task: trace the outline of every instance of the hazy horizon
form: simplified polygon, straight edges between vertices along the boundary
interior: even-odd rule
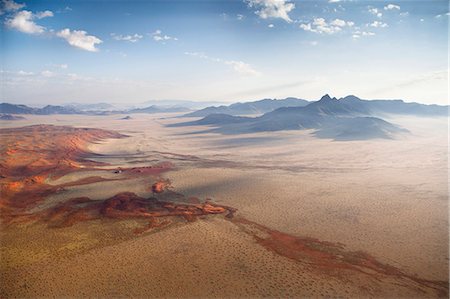
[[[447,1],[355,1],[337,0],[323,1],[255,0],[231,1],[116,1],[112,2],[48,1],[19,1],[3,0],[0,12],[2,25],[1,68],[2,87],[0,101],[5,102],[30,105],[103,102],[137,104],[150,100],[179,99],[197,101],[238,102],[270,98],[298,97],[308,99],[317,99],[327,93],[339,98],[351,94],[366,99],[397,99],[428,104],[448,104],[448,22],[449,10]]]
[[[226,105],[225,106],[237,103],[249,103],[267,99],[274,100],[283,100],[287,98],[295,98],[305,100],[312,102],[320,100],[327,93],[316,98],[308,98],[293,96],[282,98],[270,98],[248,99],[232,101],[221,101],[207,100],[203,101],[199,100],[181,99],[161,99],[149,100],[133,103],[126,103],[126,101],[115,102],[101,101],[92,101],[88,102],[78,101],[62,101],[54,104],[45,102],[28,104],[19,102],[4,101],[0,100],[0,103],[5,103],[17,105],[25,105],[31,107],[40,108],[49,105],[62,106],[98,104],[108,104],[118,109],[125,108],[155,106],[177,107],[175,106],[190,108],[188,107],[194,104],[198,104],[190,109],[202,109],[203,107],[218,106]],[[367,99],[359,97],[356,95],[351,94],[341,97],[336,97],[332,94],[328,94],[333,98],[341,99],[347,96],[355,96],[363,100],[387,100],[385,101],[394,100],[401,100],[407,103],[416,103],[428,105],[435,105],[448,106],[450,103],[430,103],[415,101],[410,101],[403,99]]]

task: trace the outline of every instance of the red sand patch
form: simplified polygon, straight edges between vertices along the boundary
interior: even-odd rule
[[[414,275],[408,274],[393,266],[381,262],[367,253],[360,251],[350,251],[346,250],[343,244],[323,241],[314,238],[293,236],[267,227],[257,223],[241,218],[236,218],[232,221],[254,237],[257,242],[269,250],[286,257],[300,262],[309,264],[318,270],[322,270],[328,274],[341,274],[340,270],[347,270],[360,272],[375,278],[379,275],[383,275],[415,283],[422,287],[434,289],[439,297],[448,297],[449,290],[448,285],[448,281],[435,281],[422,279]]]
[[[87,155],[93,155],[86,150],[86,145],[90,142],[95,142],[105,138],[120,138],[125,136],[117,133],[103,130],[65,127],[46,125],[41,125],[12,129],[0,129],[0,136],[2,140],[0,169],[1,173],[1,192],[0,209],[3,223],[17,223],[33,221],[39,221],[47,223],[53,227],[59,227],[70,226],[79,222],[103,218],[127,219],[132,218],[149,218],[149,224],[136,232],[142,232],[152,228],[165,226],[171,221],[167,219],[159,221],[160,217],[179,217],[189,221],[194,221],[199,216],[214,214],[232,214],[234,209],[214,205],[209,202],[203,203],[190,204],[162,201],[152,198],[147,199],[128,192],[121,193],[103,201],[93,201],[88,198],[75,198],[42,211],[31,213],[30,210],[51,194],[63,191],[65,187],[115,180],[121,180],[136,176],[156,176],[172,167],[172,163],[164,162],[150,166],[127,168],[119,168],[115,172],[121,174],[119,178],[107,179],[97,176],[89,177],[56,186],[45,184],[46,180],[50,175],[54,178],[75,171],[79,171],[81,167],[93,168],[103,165],[86,159]],[[170,189],[170,179],[160,179],[149,187],[155,193],[162,193]],[[172,192],[174,199],[184,200],[184,196]]]
[[[38,125],[19,128],[0,129],[0,142],[0,196],[0,211],[2,218],[7,218],[16,213],[23,212],[28,208],[32,207],[46,196],[56,191],[55,187],[47,185],[44,181],[50,176],[60,176],[77,169],[82,165],[86,167],[98,166],[102,164],[84,159],[89,153],[86,148],[87,144],[107,138],[120,138],[125,136],[115,132],[96,129],[76,128],[64,126]]]
[[[194,205],[160,201],[155,198],[142,198],[131,192],[123,192],[105,200],[99,201],[93,201],[86,197],[73,199],[60,204],[39,213],[38,219],[49,224],[52,227],[61,227],[70,226],[76,223],[91,220],[104,218],[119,219],[146,218],[150,220],[149,226],[145,227],[142,231],[155,227],[159,227],[167,225],[170,220],[163,220],[159,222],[158,218],[166,218],[177,217],[192,221],[197,218],[195,217],[212,214],[223,214],[228,212],[228,209],[220,206],[215,206],[209,203],[199,204]]]

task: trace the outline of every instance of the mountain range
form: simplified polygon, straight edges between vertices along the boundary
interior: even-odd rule
[[[82,111],[76,109],[71,107],[48,105],[42,108],[35,108],[24,105],[20,105],[5,103],[0,103],[0,113],[9,114],[35,114],[39,115],[62,114],[82,114]]]
[[[337,140],[356,140],[376,138],[393,138],[398,133],[407,132],[407,130],[381,119],[383,115],[395,114],[429,116],[448,116],[448,106],[426,105],[415,103],[406,103],[400,100],[363,100],[355,96],[349,96],[340,99],[332,98],[327,94],[318,101],[312,102],[302,107],[282,107],[258,117],[250,117],[234,116],[227,114],[211,114],[199,120],[175,124],[170,126],[210,125],[215,126],[209,131],[229,134],[248,133],[270,131],[290,130],[313,129],[316,136],[323,138],[331,138]]]
[[[30,106],[5,103],[0,103],[0,113],[9,114],[30,114],[41,115],[64,114],[75,114],[98,115],[119,114],[142,113],[163,113],[186,112],[191,110],[189,108],[181,107],[165,107],[152,105],[144,108],[139,108],[119,110],[111,110],[114,106],[106,104],[74,105],[60,106],[50,105],[40,108],[28,107]]]
[[[216,105],[220,105],[224,104],[223,102],[211,101],[201,101],[181,100],[177,100],[166,99],[162,100],[151,100],[141,103],[137,108],[152,106],[165,107],[163,108],[178,107],[183,107],[188,108],[192,110],[196,110],[205,108],[206,107]]]
[[[109,111],[118,109],[113,105],[108,103],[95,103],[91,104],[75,103],[71,103],[66,105],[63,107],[72,108],[79,111]]]
[[[161,106],[151,105],[151,106],[143,108],[138,108],[132,109],[127,111],[127,113],[168,113],[182,112],[186,112],[191,110],[189,108],[176,106],[170,107],[165,107]]]
[[[240,103],[236,103],[226,106],[225,105],[219,106],[212,106],[183,115],[183,117],[203,117],[212,114],[219,114],[240,115],[263,114],[272,111],[281,107],[302,107],[307,105],[311,102],[305,100],[291,97],[287,98],[278,100],[272,99],[265,99],[257,101]]]

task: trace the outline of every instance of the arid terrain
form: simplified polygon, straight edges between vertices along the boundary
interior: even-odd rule
[[[192,121],[197,118],[175,118],[180,114],[135,114],[127,120],[120,115],[93,116],[83,115],[30,115],[14,121],[0,120],[1,178],[1,271],[0,298],[71,297],[309,297],[448,297],[449,236],[448,207],[448,117],[396,117],[388,120],[410,131],[393,139],[342,141],[314,137],[311,130],[267,132],[232,135],[207,132],[208,126],[176,127],[169,124]]]

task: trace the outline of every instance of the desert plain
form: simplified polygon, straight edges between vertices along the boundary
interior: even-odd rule
[[[0,298],[75,297],[199,297],[203,298],[270,297],[448,297],[449,236],[448,203],[448,117],[397,117],[388,120],[410,131],[393,139],[338,141],[314,137],[311,130],[300,130],[229,135],[208,132],[208,126],[170,127],[166,125],[189,120],[174,114],[136,114],[124,121],[119,115],[95,116],[80,115],[28,116],[23,120],[1,122],[2,179],[1,273]],[[19,174],[42,169],[31,177],[21,178]],[[94,128],[89,133],[67,128]],[[12,205],[13,198],[21,198],[23,205]]]

